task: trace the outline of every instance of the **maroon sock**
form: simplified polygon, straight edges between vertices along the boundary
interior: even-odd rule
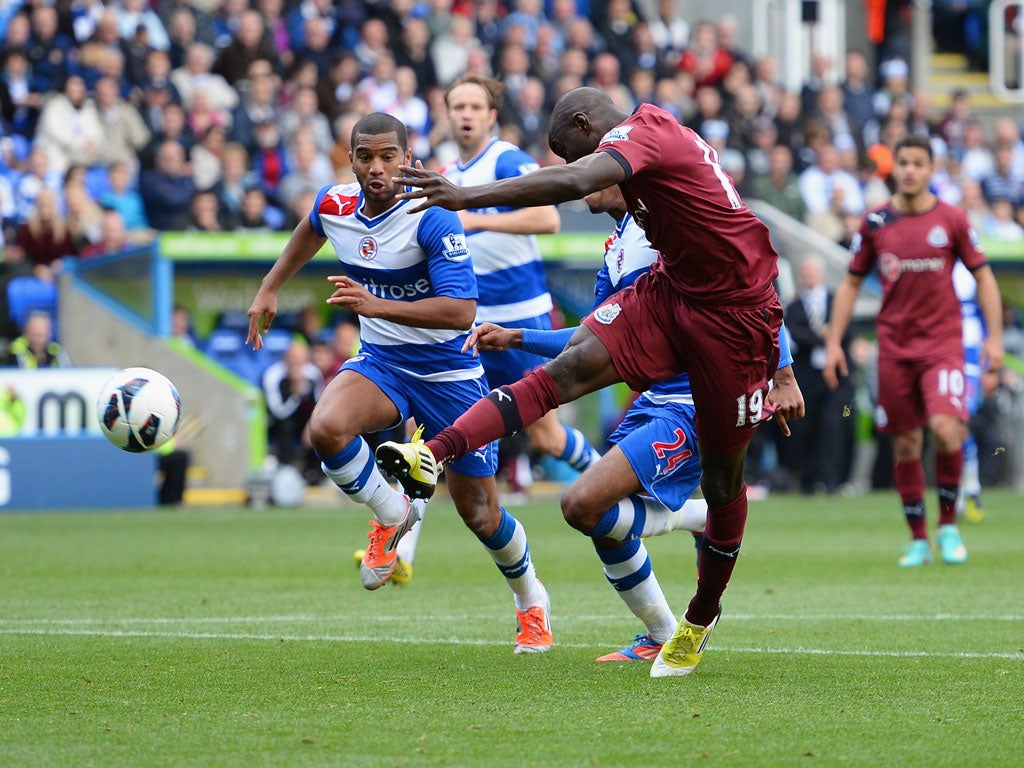
[[[560,404],[556,383],[543,368],[538,368],[511,385],[495,389],[472,406],[449,427],[443,430],[426,444],[438,462],[448,464],[459,459],[468,452],[500,438],[518,433]]]
[[[893,468],[893,477],[895,488],[901,499],[903,505],[905,517],[914,539],[927,539],[924,499],[925,485],[925,479],[922,462],[918,459],[910,461],[895,461]]]
[[[939,505],[939,525],[955,524],[957,515],[956,510],[956,504],[959,494],[963,465],[963,449],[950,453],[936,453],[936,482],[938,487]]]
[[[706,626],[719,614],[721,598],[727,586],[738,555],[748,511],[746,487],[737,498],[720,507],[709,507],[707,514],[707,524],[699,558],[697,591],[690,602],[685,614],[687,621],[698,626]]]

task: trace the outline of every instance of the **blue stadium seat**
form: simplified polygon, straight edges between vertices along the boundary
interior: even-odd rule
[[[55,283],[46,281],[36,277],[28,276],[23,276],[11,280],[7,287],[7,296],[10,316],[20,331],[23,327],[26,319],[34,311],[45,311],[53,318],[54,326],[54,338],[57,339],[57,288]]]
[[[244,345],[245,333],[234,329],[219,328],[213,330],[205,342],[203,350],[208,357],[226,367],[237,375],[258,386],[261,368],[256,353]]]

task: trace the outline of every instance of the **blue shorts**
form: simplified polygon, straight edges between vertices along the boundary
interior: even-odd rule
[[[699,487],[701,474],[697,443],[694,406],[673,402],[658,404],[642,395],[630,407],[624,419],[608,439],[609,443],[617,445],[622,450],[645,490],[668,508],[674,510],[681,508]]]
[[[424,381],[408,374],[363,352],[351,358],[342,365],[341,370],[350,370],[362,375],[377,385],[395,405],[400,415],[399,424],[411,417],[424,428],[422,437],[429,439],[451,424],[471,406],[488,393],[487,379],[483,377],[458,381]],[[457,474],[474,477],[493,477],[497,467],[497,442],[492,444],[471,452],[449,466]]]
[[[965,346],[964,368],[965,388],[965,402],[969,416],[973,416],[977,413],[982,399],[981,395],[982,351],[980,347],[974,346]]]
[[[487,380],[491,387],[498,387],[511,384],[521,379],[529,372],[547,362],[547,358],[517,349],[511,349],[503,352],[480,352],[480,360],[486,373]],[[542,315],[537,317],[506,323],[504,327],[537,330],[551,330],[551,324],[549,315]]]

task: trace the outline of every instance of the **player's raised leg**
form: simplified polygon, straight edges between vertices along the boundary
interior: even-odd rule
[[[378,463],[385,471],[397,477],[411,497],[428,498],[443,467],[459,459],[475,448],[519,432],[559,405],[621,380],[605,347],[589,329],[581,327],[560,355],[513,384],[495,389],[472,406],[451,425],[426,442],[416,441],[406,444],[384,443],[376,451]]]

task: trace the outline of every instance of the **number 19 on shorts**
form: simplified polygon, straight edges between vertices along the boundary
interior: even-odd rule
[[[736,399],[737,407],[737,414],[736,427],[751,426],[756,426],[762,419],[762,413],[764,402],[764,392],[760,388],[749,395],[743,394]]]

